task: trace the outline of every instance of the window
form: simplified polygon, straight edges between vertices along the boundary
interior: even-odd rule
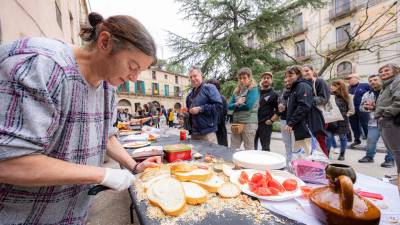
[[[137,94],[141,94],[145,95],[146,91],[145,93],[145,85],[144,81],[142,81],[138,80],[137,82],[136,80],[135,87],[135,93]]]
[[[164,74],[165,81],[166,80],[168,79],[168,75],[166,74]]]
[[[348,34],[346,33],[350,33],[350,24],[346,24],[336,28],[336,44],[337,46],[347,42],[349,38]]]
[[[159,84],[157,83],[152,83],[152,94],[155,95],[159,95]]]
[[[179,82],[178,81],[178,77],[179,76],[175,75],[175,83],[178,84]]]
[[[156,80],[156,71],[152,71],[152,79],[155,80]]]
[[[174,96],[176,97],[180,97],[180,87],[179,86],[175,86],[174,89]]]
[[[346,12],[350,11],[350,0],[335,0],[335,14],[343,13]]]
[[[295,45],[295,57],[297,58],[306,56],[305,55],[305,42],[303,39],[302,41],[296,42]]]
[[[164,96],[169,96],[169,85],[164,85]]]
[[[118,92],[129,92],[129,81],[124,82],[123,84],[119,85],[118,90]]]
[[[346,62],[341,62],[337,67],[337,75],[339,76],[343,76],[348,75],[352,73],[352,66],[351,62],[345,61]]]
[[[294,29],[293,29],[296,33],[296,31],[300,31],[303,30],[303,17],[301,12],[299,15],[298,13],[295,17],[294,15]]]
[[[61,30],[62,30],[62,16],[61,11],[59,6],[59,2],[58,0],[55,2],[56,16],[57,22]]]

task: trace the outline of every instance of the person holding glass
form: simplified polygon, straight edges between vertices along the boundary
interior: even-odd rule
[[[233,123],[239,124],[242,128],[240,133],[232,133],[231,140],[231,149],[240,149],[242,142],[244,145],[244,149],[249,150],[254,148],[254,141],[257,128],[258,120],[259,94],[259,90],[255,81],[253,77],[252,72],[250,68],[244,67],[239,70],[238,75],[238,84],[234,91],[229,104],[228,105],[228,109],[233,111]]]

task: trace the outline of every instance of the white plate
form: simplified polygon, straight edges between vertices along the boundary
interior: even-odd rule
[[[254,169],[261,170],[275,170],[284,168],[286,165],[286,160],[284,156],[277,153],[265,151],[250,150],[246,150],[244,151],[240,151],[233,154],[233,162],[238,165],[244,168]]]
[[[304,182],[297,177],[285,171],[275,170],[270,170],[272,177],[281,183],[285,180],[289,178],[295,179],[297,181],[298,185],[297,189],[295,191],[289,192],[280,193],[279,195],[275,196],[259,196],[256,194],[250,191],[248,184],[241,185],[238,181],[241,172],[244,171],[248,174],[250,180],[254,173],[260,173],[265,174],[265,170],[261,171],[262,170],[245,169],[243,170],[233,170],[230,177],[230,181],[233,183],[238,184],[242,191],[243,192],[249,195],[263,200],[276,201],[283,201],[298,197],[302,195],[302,190],[301,192],[300,186],[304,186],[305,184]]]
[[[132,152],[132,154],[134,153],[143,152],[155,150],[161,150],[162,152],[163,148],[162,146],[146,146],[148,147],[143,147],[136,149]]]
[[[148,146],[151,144],[150,142],[146,141],[133,141],[135,142],[131,142],[123,144],[123,147],[126,148],[134,149],[143,147]]]

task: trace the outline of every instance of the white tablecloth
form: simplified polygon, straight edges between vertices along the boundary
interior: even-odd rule
[[[382,200],[371,200],[381,209],[381,218],[380,225],[386,225],[400,224],[400,199],[397,186],[382,181],[372,177],[361,174],[357,174],[357,180],[354,186],[355,189],[382,194],[385,198]],[[322,225],[323,223],[315,216],[311,210],[309,201],[299,197],[291,200],[279,202],[261,201],[262,205],[268,209],[277,213],[284,215],[289,218],[309,225]]]

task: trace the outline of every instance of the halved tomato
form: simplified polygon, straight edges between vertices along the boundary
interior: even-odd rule
[[[286,179],[282,184],[286,191],[292,191],[296,190],[298,185],[296,180],[294,179],[288,178],[290,179]]]
[[[269,188],[273,187],[278,189],[280,193],[281,192],[285,192],[285,189],[277,180],[273,179],[268,181],[268,186]]]
[[[270,187],[269,189],[271,193],[272,196],[279,195],[279,191],[280,192],[277,188],[273,187]]]
[[[251,182],[254,183],[256,183],[263,178],[263,174],[259,173],[255,173],[255,175],[254,173],[251,179]]]
[[[310,192],[311,194],[312,188],[308,186],[307,186],[301,186],[300,188],[302,192],[303,196],[302,194],[302,197],[308,199],[309,197]]]
[[[249,188],[251,192],[255,192],[258,188],[257,184],[251,182],[249,183],[248,184]]]
[[[265,173],[266,179],[268,181],[273,179],[273,178],[269,171],[267,169],[266,171],[266,175]]]
[[[265,187],[259,187],[256,192],[257,195],[262,196],[268,196],[272,195],[271,190],[270,192],[269,188]]]
[[[239,180],[238,180],[240,184],[244,185],[244,184],[248,183],[248,180],[245,179],[241,177],[239,177]]]
[[[249,177],[247,173],[244,171],[242,171],[240,175],[240,177],[247,181],[249,181]]]

